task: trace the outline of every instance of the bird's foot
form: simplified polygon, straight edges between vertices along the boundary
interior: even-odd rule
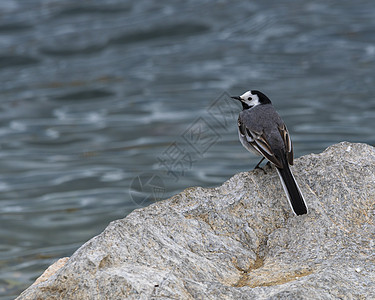
[[[259,166],[259,163],[254,169],[254,170],[259,169],[263,171],[265,175],[266,173],[267,175],[267,171],[265,170],[266,166],[268,169],[271,165],[269,161],[268,161],[263,168]]]

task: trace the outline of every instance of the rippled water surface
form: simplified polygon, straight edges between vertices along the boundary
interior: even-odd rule
[[[269,96],[289,127],[294,142],[295,156],[321,151],[330,145],[344,140],[374,144],[375,93],[375,9],[373,1],[252,1],[114,1],[5,0],[0,3],[0,271],[0,299],[12,299],[35,280],[47,266],[60,257],[69,256],[83,243],[103,230],[110,221],[124,217],[133,210],[174,194],[190,186],[217,186],[237,172],[250,170],[259,160],[243,149],[237,139],[236,120],[240,107],[229,99],[228,95],[238,95],[249,89],[259,89]]]

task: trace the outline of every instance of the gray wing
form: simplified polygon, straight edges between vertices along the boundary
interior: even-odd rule
[[[257,132],[257,131],[249,129],[241,120],[239,117],[238,122],[238,128],[240,136],[242,139],[242,143],[246,143],[253,148],[263,156],[278,167],[283,168],[281,161],[276,157],[265,135],[262,131]],[[284,135],[283,139],[285,144],[285,139],[290,141],[289,135],[286,129],[285,124],[283,129],[279,129],[280,133]],[[291,147],[291,141],[290,144]]]
[[[282,124],[282,126],[278,126],[278,129],[285,145],[286,153],[287,160],[290,165],[293,165],[293,147],[291,139],[287,128],[285,124]]]

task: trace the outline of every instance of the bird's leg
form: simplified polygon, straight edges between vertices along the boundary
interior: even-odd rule
[[[255,169],[262,169],[264,171],[261,167],[258,166],[263,162],[263,161],[265,158],[266,157],[262,157],[262,158],[259,162],[254,168]]]
[[[267,175],[267,173],[264,168],[260,167],[260,165],[263,161],[265,158],[264,156],[260,161],[255,167],[254,170],[257,169],[259,169],[263,171],[265,175],[266,173]],[[266,165],[264,166],[270,167],[271,165],[270,161],[267,161]]]

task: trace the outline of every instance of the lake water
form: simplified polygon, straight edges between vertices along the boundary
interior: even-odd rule
[[[343,140],[375,144],[375,9],[373,1],[221,1],[114,1],[39,0],[17,1],[3,0],[0,4],[0,285],[0,299],[12,299],[35,280],[44,269],[60,257],[69,256],[83,243],[103,230],[110,221],[124,217],[133,210],[170,196],[190,186],[214,187],[241,171],[251,170],[259,159],[243,149],[237,138],[236,123],[240,105],[229,99],[229,95],[239,95],[249,89],[259,89],[268,95],[288,126],[294,143],[295,156],[320,152],[330,145]]]

